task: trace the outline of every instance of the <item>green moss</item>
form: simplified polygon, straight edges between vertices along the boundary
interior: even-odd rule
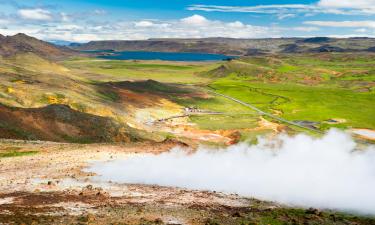
[[[0,152],[0,158],[15,157],[25,156],[29,155],[33,155],[38,153],[38,151],[8,151],[6,152]]]

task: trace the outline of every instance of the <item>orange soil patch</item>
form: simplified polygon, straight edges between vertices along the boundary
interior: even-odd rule
[[[259,127],[255,128],[255,130],[259,130],[268,129],[272,130],[277,133],[283,130],[283,126],[277,123],[274,123],[267,120],[262,117],[260,117],[260,121],[258,123]]]
[[[323,78],[322,78],[319,76],[305,76],[303,79],[302,83],[306,84],[307,85],[316,85],[320,83],[322,80],[323,82]]]

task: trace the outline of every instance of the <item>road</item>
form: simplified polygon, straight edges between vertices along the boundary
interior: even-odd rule
[[[237,99],[230,96],[219,93],[211,90],[206,90],[211,93],[228,99],[250,108],[258,113],[258,114],[266,116],[276,120],[280,122],[295,126],[300,128],[308,130],[319,133],[324,133],[320,131],[319,130],[304,126],[301,125],[292,121],[287,120],[282,118],[266,112],[252,105]]]

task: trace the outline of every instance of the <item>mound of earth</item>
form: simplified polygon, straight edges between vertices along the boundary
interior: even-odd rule
[[[211,77],[218,78],[227,76],[229,73],[229,69],[228,69],[226,64],[220,66],[219,67],[212,70],[206,73]]]
[[[10,107],[0,104],[0,138],[13,139],[36,140],[40,140],[62,142],[90,143],[95,142],[128,142],[138,140],[137,131],[125,125],[119,123],[109,118],[97,116],[73,110],[69,106],[56,104],[40,108],[22,108]]]
[[[305,49],[302,47],[296,44],[289,44],[280,46],[283,50],[280,52],[285,53],[300,53],[304,52]]]
[[[70,49],[62,47],[58,47],[54,45],[37,39],[26,35],[21,33],[11,36],[0,36],[0,55],[6,57],[14,56],[14,55],[22,53],[33,53],[41,57],[49,59],[58,59],[73,55],[75,52]]]
[[[315,48],[310,49],[309,51],[314,53],[331,52],[345,52],[346,50],[342,48],[328,45],[325,45]]]
[[[327,37],[314,37],[312,38],[307,38],[301,41],[301,42],[306,43],[322,43],[329,42],[331,39]]]
[[[157,81],[149,79],[150,80],[142,81],[133,81],[135,82],[130,81],[118,82],[115,83],[111,82],[110,84],[133,91],[138,92],[147,92],[174,93],[179,93],[186,92],[182,89],[178,88],[173,85],[172,85],[161,83]]]
[[[267,54],[267,52],[263,50],[255,48],[252,48],[248,49],[245,55],[246,56],[252,56],[263,55]]]

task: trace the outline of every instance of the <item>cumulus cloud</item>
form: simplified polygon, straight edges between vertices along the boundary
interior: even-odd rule
[[[154,38],[194,38],[217,37],[246,38],[279,37],[282,29],[276,26],[271,27],[257,26],[240,22],[241,21],[226,22],[218,20],[211,20],[198,14],[184,18],[175,20],[151,20],[108,22],[106,21],[94,23],[87,21],[83,23],[74,23],[74,20],[69,19],[65,20],[59,20],[45,21],[45,25],[42,27],[32,23],[27,26],[20,24],[14,25],[8,29],[5,33],[18,33],[21,26],[29,28],[40,28],[35,32],[28,32],[27,34],[46,40],[53,40],[57,39],[66,41],[85,42],[95,40],[134,40]]]
[[[349,135],[338,131],[332,130],[323,137],[318,139],[303,134],[292,137],[282,135],[273,140],[261,139],[257,145],[240,144],[223,149],[209,149],[202,147],[195,153],[189,154],[177,148],[170,152],[157,155],[148,154],[139,156],[134,156],[124,160],[95,163],[88,171],[100,174],[95,179],[102,181],[110,181],[124,183],[153,184],[194,189],[218,191],[232,193],[299,206],[341,210],[375,215],[375,150],[374,145],[362,150],[357,150],[354,142]]]
[[[200,15],[195,14],[195,15],[185,18],[181,19],[181,22],[188,25],[198,26],[207,25],[209,22],[206,18]]]
[[[10,35],[21,32],[21,30],[28,30],[27,34],[45,40],[55,40],[57,39],[66,41],[85,42],[96,40],[141,40],[158,37],[159,38],[194,38],[217,37],[246,38],[279,37],[282,30],[276,26],[269,27],[263,26],[256,26],[238,21],[225,22],[218,20],[211,20],[201,15],[195,14],[184,18],[172,20],[156,20],[122,21],[94,21],[81,19],[77,19],[75,15],[60,12],[44,13],[49,16],[47,21],[47,17],[34,16],[33,19],[15,20],[0,31],[0,32]]]
[[[269,36],[278,36],[280,31],[276,28],[272,29],[267,27],[248,25],[250,24],[245,24],[239,21],[227,22],[216,20],[210,20],[200,15],[194,15],[177,20],[160,21],[158,20],[144,20],[132,22],[127,21],[115,23],[108,25],[102,26],[100,30],[96,30],[96,34],[98,35],[103,39],[145,39],[157,37],[162,38],[193,38],[216,37],[248,38],[264,37]],[[88,28],[85,30],[89,30],[92,28]]]
[[[149,21],[138,21],[140,22],[135,22],[135,26],[138,27],[151,27],[155,24],[153,22]]]
[[[22,9],[18,10],[18,13],[21,18],[31,20],[38,20],[45,21],[52,20],[52,14],[50,11],[39,8],[34,8],[36,9]]]

